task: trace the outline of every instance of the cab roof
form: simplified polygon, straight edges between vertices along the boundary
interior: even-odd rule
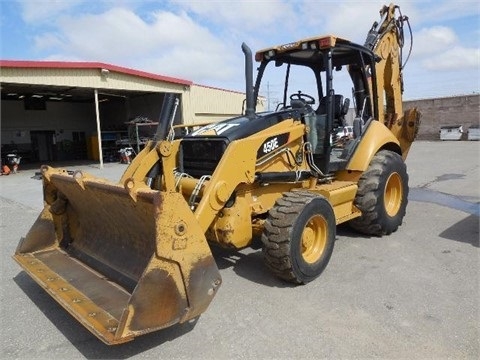
[[[289,43],[266,48],[256,52],[255,61],[277,61],[281,63],[289,63],[301,65],[323,64],[323,50],[328,49],[334,49],[334,60],[333,65],[338,66],[352,64],[358,62],[358,53],[361,52],[370,59],[364,59],[368,62],[375,58],[373,52],[363,46],[334,35],[323,35],[303,39]]]

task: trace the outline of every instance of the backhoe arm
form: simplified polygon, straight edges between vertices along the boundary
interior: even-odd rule
[[[403,158],[405,159],[411,144],[413,142],[418,130],[420,114],[414,109],[403,112],[402,96],[403,92],[403,69],[406,62],[402,64],[402,53],[404,42],[403,26],[405,22],[409,27],[408,17],[402,15],[399,6],[392,4],[385,6],[380,10],[381,19],[379,23],[375,22],[369,32],[366,39],[365,46],[373,51],[377,57],[377,62],[375,67],[376,77],[376,83],[371,85],[376,87],[378,97],[377,101],[378,105],[378,120],[384,123],[392,132],[396,136],[400,143]],[[399,14],[397,18],[395,17],[397,10]]]

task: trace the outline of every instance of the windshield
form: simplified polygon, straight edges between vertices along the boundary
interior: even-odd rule
[[[321,84],[317,84],[315,80],[315,73],[310,67],[294,65],[289,66],[285,63],[280,66],[275,66],[272,62],[265,68],[258,94],[266,99],[266,104],[265,108],[269,111],[273,111],[279,108],[290,106],[290,96],[299,92],[312,96],[317,104],[320,96],[319,87],[321,88]]]
[[[299,93],[305,99],[310,102],[312,97],[314,102],[309,104],[315,111],[319,110],[320,99],[326,96],[327,92],[326,85],[326,71],[318,70],[305,65],[301,65],[282,63],[272,61],[268,63],[262,63],[259,69],[259,76],[261,76],[261,83],[257,77],[256,91],[258,91],[258,95],[265,99],[265,108],[269,111],[273,111],[291,106],[291,98],[297,99]],[[346,98],[351,98],[353,85],[347,66],[339,66],[332,71],[333,82],[333,90],[335,94],[339,94]]]

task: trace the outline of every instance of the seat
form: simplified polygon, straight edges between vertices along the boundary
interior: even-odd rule
[[[333,114],[333,127],[335,128],[344,126],[345,119],[344,118],[345,115],[343,95],[336,94],[334,95]],[[327,97],[322,97],[319,102],[319,106],[316,112],[320,115],[327,114]]]

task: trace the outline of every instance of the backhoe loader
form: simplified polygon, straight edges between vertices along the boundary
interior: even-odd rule
[[[222,281],[210,248],[213,244],[238,250],[261,243],[266,266],[279,278],[297,284],[305,284],[317,278],[325,268],[332,254],[338,224],[347,223],[364,234],[382,236],[396,231],[405,215],[408,191],[408,178],[404,161],[418,129],[420,114],[414,109],[402,112],[403,26],[409,21],[394,4],[381,8],[381,20],[372,26],[363,46],[332,35],[318,36],[257,51],[254,59],[259,62],[257,78],[253,83],[253,57],[248,45],[241,44],[245,59],[246,99],[244,113],[235,118],[196,127],[172,125],[178,102],[178,94],[166,94],[156,135],[133,160],[117,184],[79,171],[71,172],[46,166],[41,167],[45,207],[31,229],[18,245],[14,258],[28,274],[74,317],[106,344],[120,344],[143,334],[196,318],[208,308]],[[266,68],[281,71],[284,78],[283,98],[274,111],[255,112]],[[296,68],[309,70],[312,94],[290,87]],[[352,108],[346,94],[337,90],[336,79],[339,73],[346,74],[352,86]],[[348,111],[353,111],[353,137],[340,137]]]

